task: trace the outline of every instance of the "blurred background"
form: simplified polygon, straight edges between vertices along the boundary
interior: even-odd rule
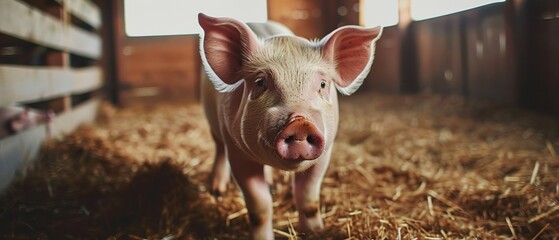
[[[376,58],[371,73],[360,92],[372,91],[393,94],[425,94],[460,95],[472,99],[486,100],[501,104],[518,105],[531,109],[559,116],[559,53],[559,2],[551,0],[530,1],[526,0],[480,0],[458,1],[418,0],[329,0],[325,1],[309,0],[247,0],[231,2],[214,0],[201,2],[173,0],[157,1],[142,0],[115,1],[113,9],[115,67],[114,80],[119,85],[112,87],[123,91],[114,92],[115,100],[125,103],[137,97],[159,96],[196,99],[198,95],[199,68],[197,12],[203,12],[215,16],[226,16],[254,22],[273,20],[284,24],[292,29],[295,34],[311,39],[321,38],[338,27],[345,25],[385,26],[384,34],[377,46]]]
[[[340,98],[341,118],[331,165],[325,178],[321,211],[326,215],[326,231],[316,239],[557,239],[559,235],[559,120],[559,0],[158,0],[0,0],[0,238],[13,239],[203,239],[248,239],[246,212],[238,191],[229,191],[217,205],[206,189],[214,147],[199,99],[202,70],[199,52],[198,12],[252,22],[275,21],[284,24],[299,36],[317,40],[343,25],[384,26],[383,36],[378,42],[371,72],[355,96]],[[288,175],[276,171],[274,192],[278,235],[298,239],[289,227],[294,219]]]
[[[378,44],[373,68],[360,93],[375,92],[390,94],[458,95],[466,98],[522,107],[559,117],[559,45],[559,2],[552,0],[480,0],[458,1],[416,0],[241,0],[233,2],[221,0],[193,1],[171,0],[10,0],[2,2],[2,18],[0,30],[0,64],[10,66],[70,67],[74,71],[85,69],[92,82],[90,88],[69,94],[66,100],[60,99],[54,104],[46,104],[57,112],[73,104],[69,98],[73,95],[75,101],[88,98],[93,88],[116,104],[126,104],[144,100],[163,99],[180,99],[195,100],[199,98],[198,87],[201,71],[198,49],[200,29],[197,22],[196,13],[201,12],[214,16],[227,16],[250,22],[277,21],[291,28],[295,34],[311,39],[319,39],[338,27],[346,25],[385,26],[384,34]],[[16,93],[5,91],[2,105],[37,102],[37,98],[7,97]],[[16,83],[3,83],[4,89],[17,88]],[[49,93],[38,100],[54,99]],[[65,26],[71,30],[69,34],[64,33]]]

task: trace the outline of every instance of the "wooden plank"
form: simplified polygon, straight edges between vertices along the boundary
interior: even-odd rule
[[[0,106],[9,106],[18,102],[27,102],[31,101],[58,97],[71,92],[72,88],[72,75],[70,71],[59,67],[36,67],[8,66],[4,65],[0,67]]]
[[[60,49],[64,48],[64,28],[62,22],[51,16],[46,15],[26,4],[15,0],[0,1],[0,32],[52,48]]]
[[[68,49],[73,53],[94,59],[98,59],[101,55],[102,46],[101,42],[101,38],[96,34],[80,29],[76,27],[69,27],[66,32],[66,39],[68,43]]]
[[[70,12],[75,16],[79,18],[93,27],[97,29],[101,27],[102,23],[101,18],[101,12],[98,6],[91,1],[87,0],[66,0],[66,3]]]
[[[4,191],[17,176],[22,174],[29,165],[36,159],[42,142],[47,137],[47,129],[45,125],[41,125],[22,132],[16,135],[10,136],[6,138],[0,139],[0,193]]]
[[[99,58],[101,54],[101,40],[99,36],[73,26],[65,26],[62,21],[33,7],[21,2],[14,0],[4,0],[0,2],[0,32],[9,35],[44,46],[60,50],[72,52],[76,54],[95,59]]]
[[[56,116],[56,118],[52,121],[51,126],[51,132],[53,137],[61,137],[73,131],[82,124],[93,123],[96,117],[98,107],[101,101],[99,98],[94,98],[74,108],[70,111],[68,111]]]
[[[102,77],[102,70],[98,67],[91,67],[87,68],[79,69],[73,71],[73,80],[74,78],[72,92],[74,94],[78,94],[94,90],[101,88],[103,84]]]
[[[73,94],[79,94],[97,89],[103,85],[101,68],[97,67],[92,67],[80,69],[72,69],[57,67],[34,67],[16,66],[0,65],[0,106],[9,106],[19,102],[27,102],[53,98]]]

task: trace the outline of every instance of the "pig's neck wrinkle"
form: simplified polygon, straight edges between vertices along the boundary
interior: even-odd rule
[[[245,83],[232,92],[228,93],[223,93],[222,102],[221,102],[223,109],[223,117],[226,130],[234,145],[237,149],[249,156],[255,158],[256,156],[252,151],[243,135],[242,131],[244,122],[243,119],[243,114],[246,110],[246,106],[248,97],[248,90],[245,86]]]

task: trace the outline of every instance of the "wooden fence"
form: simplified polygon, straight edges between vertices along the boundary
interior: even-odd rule
[[[48,126],[40,125],[16,134],[0,139],[0,191],[36,157],[41,143],[46,137],[58,137],[73,131],[81,124],[94,121],[100,101],[100,89],[104,86],[103,71],[99,62],[102,54],[102,39],[100,35],[102,24],[101,9],[90,0],[43,0],[39,1],[4,0],[0,2],[0,107],[7,107],[16,105],[29,107],[41,110],[53,110],[57,116]]]

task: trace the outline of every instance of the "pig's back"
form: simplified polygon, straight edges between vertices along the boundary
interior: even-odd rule
[[[269,21],[265,23],[247,23],[247,24],[256,35],[262,38],[265,38],[277,35],[293,35],[292,31],[290,29],[283,25],[279,23],[273,21]]]

